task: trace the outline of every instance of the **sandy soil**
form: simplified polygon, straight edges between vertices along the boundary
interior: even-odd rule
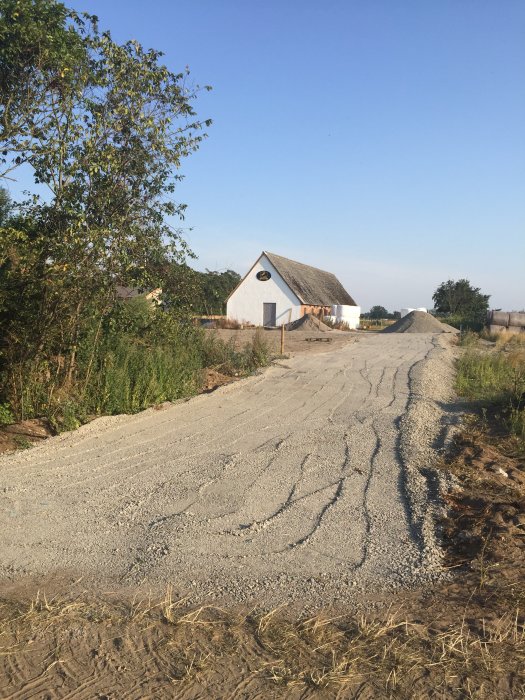
[[[358,332],[331,330],[327,331],[306,330],[285,331],[285,355],[302,353],[315,354],[329,352],[344,345],[354,342],[363,335]],[[251,342],[256,331],[255,329],[234,330],[226,329],[209,330],[208,333],[217,333],[222,340],[228,341],[233,340],[239,348],[247,343]],[[277,329],[263,329],[263,336],[272,351],[276,353],[280,353],[281,330]]]
[[[356,590],[395,588],[419,583],[439,569],[439,552],[433,541],[433,522],[427,482],[416,468],[427,463],[440,428],[441,402],[449,389],[450,349],[445,340],[425,335],[370,335],[323,354],[297,355],[253,377],[159,411],[149,410],[137,415],[99,419],[74,432],[53,438],[32,449],[0,457],[0,574],[5,581],[27,575],[72,574],[105,585],[146,583],[161,588],[169,582],[184,593],[243,602],[254,598],[272,603],[297,600],[302,604],[323,605],[355,597]]]

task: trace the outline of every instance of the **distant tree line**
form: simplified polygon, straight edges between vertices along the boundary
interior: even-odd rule
[[[218,271],[211,271],[206,268],[206,271],[197,273],[200,284],[200,294],[198,298],[197,312],[207,315],[224,315],[226,312],[226,300],[229,295],[241,281],[241,276],[236,272],[232,270]]]
[[[398,311],[389,312],[384,306],[376,305],[371,307],[369,311],[362,314],[362,318],[372,320],[379,320],[383,319],[387,320],[396,319],[400,318],[400,312]]]

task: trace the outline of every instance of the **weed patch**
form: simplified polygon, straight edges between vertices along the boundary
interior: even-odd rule
[[[269,363],[271,355],[262,331],[258,329],[251,342],[239,348],[234,341],[224,342],[215,334],[209,334],[154,307],[146,299],[138,298],[116,306],[110,314],[92,328],[90,333],[76,347],[73,361],[60,354],[54,355],[43,361],[29,361],[10,366],[4,375],[4,397],[10,400],[0,404],[0,425],[37,417],[47,418],[56,432],[73,430],[94,416],[138,412],[151,406],[197,394],[205,383],[205,370],[210,368],[229,376],[244,376]]]
[[[476,402],[483,415],[489,410],[517,441],[521,450],[525,450],[525,347],[520,338],[498,339],[495,348],[482,349],[477,346],[475,337],[470,335],[466,344],[466,351],[458,360],[456,387],[458,394]]]

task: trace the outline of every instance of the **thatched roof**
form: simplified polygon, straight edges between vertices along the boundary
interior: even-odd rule
[[[263,252],[286,283],[304,305],[329,306],[336,304],[357,306],[357,304],[344,288],[334,274],[289,259],[269,252]]]

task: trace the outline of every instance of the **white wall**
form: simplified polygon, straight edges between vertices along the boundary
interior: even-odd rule
[[[347,305],[335,305],[336,313],[335,318],[336,322],[343,322],[347,324],[350,329],[357,329],[360,324],[361,307],[356,305],[355,306]]]
[[[413,311],[421,311],[427,313],[428,313],[427,309],[424,307],[419,307],[415,308],[402,308],[400,312],[400,317],[402,318],[404,317]]]
[[[276,303],[276,325],[299,319],[301,315],[301,302],[289,288],[264,254],[234,292],[227,303],[227,318],[259,326],[263,324],[263,303]],[[267,270],[272,274],[269,281],[259,281],[256,276],[260,270]]]

